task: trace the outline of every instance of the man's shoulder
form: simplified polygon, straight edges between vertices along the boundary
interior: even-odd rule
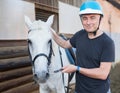
[[[81,35],[86,33],[87,32],[83,29],[80,30],[74,34]]]
[[[104,32],[102,39],[101,39],[103,44],[105,45],[103,46],[106,46],[111,45],[109,46],[114,45],[114,42],[110,36],[109,36],[105,33]]]
[[[78,32],[82,33],[86,33],[87,32],[83,29],[82,29]]]
[[[104,32],[104,36],[103,40],[104,38],[106,42],[114,42],[110,36],[109,36],[105,33]]]

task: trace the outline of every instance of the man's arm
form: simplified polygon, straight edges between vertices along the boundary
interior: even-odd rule
[[[100,67],[98,68],[89,69],[83,68],[80,69],[80,73],[89,77],[99,79],[105,80],[108,76],[109,75],[112,63],[113,62],[101,62]]]
[[[93,68],[87,69],[89,68],[84,68],[80,67],[80,71],[78,71],[82,74],[91,78],[100,79],[105,80],[109,74],[111,68],[112,62],[101,62],[100,67],[98,68]],[[68,65],[68,66],[63,67],[63,71],[61,72],[65,73],[69,73],[74,72],[77,70],[77,66],[72,65]]]
[[[56,43],[60,46],[64,48],[71,48],[73,46],[69,43],[71,42],[68,40],[67,41],[63,39],[52,29],[51,28],[52,36],[53,38]]]

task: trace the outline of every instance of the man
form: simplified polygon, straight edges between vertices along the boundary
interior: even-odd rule
[[[81,5],[79,14],[84,28],[76,33],[75,34],[71,39],[66,41],[59,37],[55,32],[55,31],[51,29],[51,30],[53,37],[57,44],[64,48],[68,48],[75,47],[76,49],[76,61],[77,65],[70,65],[63,67],[62,73],[66,73],[76,72],[76,80],[75,93],[110,93],[110,89],[109,74],[111,67],[112,63],[114,60],[114,51],[115,51],[114,47],[114,43],[111,38],[106,35],[103,31],[99,29],[100,23],[103,16],[103,13],[100,5],[97,1],[93,0],[89,1],[88,0]]]

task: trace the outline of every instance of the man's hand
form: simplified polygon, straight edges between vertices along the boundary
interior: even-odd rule
[[[52,34],[56,34],[55,30],[51,28],[50,27],[50,32],[51,30]]]
[[[63,69],[62,72],[65,73],[69,73],[76,72],[77,68],[77,66],[73,65],[68,65],[66,66],[65,66],[61,69]]]

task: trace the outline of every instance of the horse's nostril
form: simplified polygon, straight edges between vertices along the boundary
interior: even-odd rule
[[[37,74],[34,74],[33,79],[36,83],[38,78],[37,75]]]
[[[35,75],[34,73],[34,79],[37,79],[38,78],[36,73]]]
[[[37,77],[37,74],[34,74],[34,77]]]
[[[42,72],[45,77],[48,78],[49,77],[49,73],[45,71]]]
[[[46,77],[48,78],[49,77],[49,73],[46,73]]]

